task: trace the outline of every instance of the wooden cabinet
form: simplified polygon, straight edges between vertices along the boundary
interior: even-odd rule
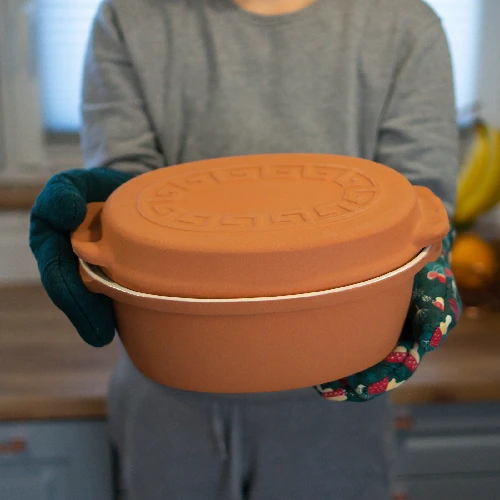
[[[493,477],[477,475],[468,477],[446,477],[431,479],[408,480],[405,487],[406,491],[405,495],[395,499],[402,500],[447,500],[451,499],[458,500],[498,500],[500,493],[500,476]]]
[[[0,424],[0,500],[111,500],[113,493],[111,455],[105,421],[75,421],[15,423],[4,422]]]
[[[399,453],[398,468],[398,492],[403,500],[498,500],[500,496],[500,403],[456,404],[447,405],[426,405],[409,407],[403,410],[400,420],[401,425],[398,434]]]

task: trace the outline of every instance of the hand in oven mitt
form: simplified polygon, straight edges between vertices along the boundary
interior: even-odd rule
[[[400,385],[412,376],[418,367],[425,353],[432,351],[441,345],[451,329],[456,326],[461,314],[462,305],[450,264],[450,253],[456,232],[452,229],[444,240],[442,253],[436,261],[428,264],[415,276],[410,307],[398,344],[385,360],[368,369],[337,381],[316,386],[316,388],[325,399],[336,401],[364,402],[374,398]]]
[[[115,324],[111,300],[106,296],[89,292],[84,285],[80,277],[78,260],[72,249],[70,235],[84,220],[89,202],[105,201],[116,188],[134,176],[132,174],[116,171],[106,168],[98,168],[89,170],[78,169],[65,171],[52,177],[37,198],[31,213],[30,238],[30,246],[37,261],[43,286],[54,304],[66,314],[80,335],[88,344],[98,347],[110,343],[114,336]]]

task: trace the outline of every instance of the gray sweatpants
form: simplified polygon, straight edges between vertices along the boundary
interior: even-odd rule
[[[313,388],[269,394],[239,395],[200,394],[176,390],[159,385],[144,377],[124,354],[112,379],[109,396],[109,415],[112,437],[117,450],[121,485],[125,500],[389,500],[389,465],[392,452],[392,413],[386,396],[367,403],[339,403],[323,400]]]

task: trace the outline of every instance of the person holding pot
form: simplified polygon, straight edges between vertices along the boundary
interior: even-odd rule
[[[450,216],[454,209],[458,163],[457,133],[450,54],[441,24],[435,13],[420,0],[147,0],[104,0],[98,9],[88,43],[83,82],[81,139],[85,169],[63,172],[50,179],[33,207],[30,241],[48,295],[68,316],[83,339],[93,346],[104,346],[114,339],[115,325],[110,299],[87,291],[80,279],[69,237],[84,219],[88,202],[103,201],[122,183],[147,170],[203,159],[266,153],[326,153],[370,159],[399,171],[412,183],[429,187],[443,202]],[[400,344],[391,357],[368,371],[312,388],[262,394],[225,394],[193,393],[162,386],[141,375],[124,352],[110,384],[108,406],[110,432],[118,457],[121,489],[127,500],[194,499],[233,500],[316,499],[388,500],[394,462],[393,415],[383,380],[399,383],[412,375],[424,353],[437,347],[459,318],[460,304],[447,258],[453,238],[452,231],[445,240],[437,280],[426,268],[416,276],[413,298]],[[415,311],[434,297],[446,297],[438,314],[416,319]]]

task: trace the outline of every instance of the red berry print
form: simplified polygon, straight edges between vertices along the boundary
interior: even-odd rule
[[[427,275],[427,278],[431,280],[437,279],[439,281],[444,284],[445,282],[446,284],[446,279],[445,275],[438,273],[434,271],[430,271]]]
[[[406,359],[404,363],[404,364],[409,370],[413,372],[416,371],[416,370],[418,366],[418,362],[416,358],[415,358],[413,354],[409,354]]]
[[[453,277],[453,274],[450,268],[446,268],[445,271],[445,275],[449,277]]]
[[[449,305],[453,312],[457,321],[460,319],[460,309],[457,302],[454,298],[450,298],[452,299],[449,299]]]
[[[389,384],[389,380],[386,376],[385,378],[378,382],[376,382],[368,386],[368,394],[371,395],[381,394],[387,390]]]
[[[390,363],[395,363],[395,364],[404,362],[404,361],[408,355],[407,349],[404,347],[398,347],[392,352],[387,357],[385,361],[386,361]]]
[[[327,399],[331,399],[336,400],[343,401],[347,399],[346,392],[344,389],[340,388],[337,389],[328,391],[322,393],[322,397],[326,398]]]
[[[433,334],[429,343],[433,348],[437,348],[440,344],[443,336],[442,330],[439,326],[433,333]]]
[[[433,334],[429,343],[431,347],[435,348],[440,345],[444,336],[447,335],[449,327],[452,321],[451,315],[447,315],[444,322],[441,322],[439,326],[434,330]]]
[[[433,305],[439,309],[444,312],[445,307],[444,305],[444,301],[440,296],[433,301]]]

